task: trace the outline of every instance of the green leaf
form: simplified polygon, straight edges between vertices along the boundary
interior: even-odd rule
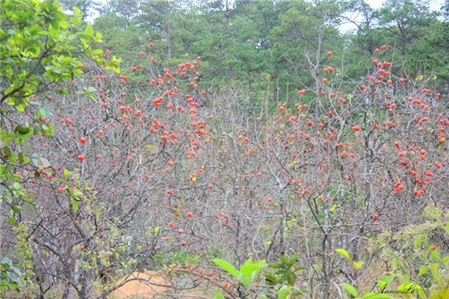
[[[449,298],[449,289],[444,289],[440,290],[438,293],[431,295],[433,296],[426,298],[429,299],[445,299]]]
[[[16,162],[16,155],[14,154],[12,154],[9,158],[11,164],[17,163]]]
[[[283,264],[288,264],[288,260],[287,257],[283,256],[280,256],[280,260],[281,260]]]
[[[403,284],[398,286],[397,289],[400,293],[404,294],[408,294],[412,293],[413,290],[418,290],[416,289],[422,288],[420,286],[414,283],[406,283],[408,284]]]
[[[21,145],[24,144],[25,140],[26,139],[22,137],[18,137],[16,140],[17,145]]]
[[[353,264],[355,268],[356,269],[360,269],[363,264],[363,262],[362,261],[356,262],[354,260]]]
[[[37,113],[39,117],[43,117],[47,118],[51,116],[51,112],[48,106],[45,106],[40,109],[39,109]]]
[[[19,153],[18,156],[19,162],[22,163],[26,164],[30,162],[30,158],[26,156],[21,153]]]
[[[277,276],[272,273],[267,273],[266,275],[265,273],[265,278],[266,282],[270,285],[274,285],[278,284],[279,280]]]
[[[428,265],[428,270],[429,268],[431,272],[433,277],[435,278],[439,277],[439,268],[437,264],[432,264]]]
[[[226,261],[218,258],[214,259],[211,261],[213,262],[227,272],[236,278],[238,278],[239,274],[239,272],[233,265]]]
[[[266,265],[266,264],[264,260],[256,261],[258,262],[253,262],[251,258],[249,258],[245,263],[245,264],[240,267],[240,272],[238,276],[239,282],[243,284],[244,286],[249,287],[253,281],[255,277]]]
[[[287,281],[289,284],[290,285],[294,285],[296,281],[297,277],[295,273],[288,271],[290,272],[287,272],[285,276],[286,276]]]
[[[94,31],[93,28],[91,24],[88,24],[86,27],[85,31],[86,35],[90,36],[91,37],[95,36],[94,35]]]
[[[77,212],[79,208],[78,201],[76,199],[72,199],[72,207],[75,212]]]
[[[55,89],[56,92],[60,94],[68,94],[69,92],[67,89],[63,88],[58,88],[60,89]]]
[[[4,159],[6,159],[10,157],[11,155],[11,151],[8,147],[4,147],[3,150],[3,155]]]
[[[335,249],[336,252],[340,254],[346,258],[351,261],[351,259],[349,253],[345,250],[341,248],[339,248]]]
[[[388,294],[384,294],[372,292],[371,292],[364,294],[362,298],[365,299],[393,299],[393,297],[392,296]]]
[[[290,268],[297,262],[299,255],[299,253],[296,254],[289,259],[287,263],[288,267],[289,268]]]
[[[427,267],[423,265],[421,266],[420,266],[418,274],[418,278],[419,277],[426,274],[427,272]]]
[[[277,295],[278,297],[278,299],[286,299],[288,295],[289,296],[291,292],[291,288],[293,288],[290,286],[284,286],[286,285],[282,286],[279,290]]]
[[[440,260],[440,254],[438,250],[433,250],[431,254],[434,260],[436,261]]]
[[[15,223],[16,225],[16,220],[14,218],[10,217],[8,217],[7,220],[9,223],[14,225]]]
[[[387,284],[389,284],[393,281],[395,277],[392,275],[388,275],[384,277],[378,282],[383,282]]]
[[[349,284],[344,283],[340,285],[351,295],[355,297],[359,296],[358,295],[358,292],[356,288],[353,286]]]
[[[225,297],[221,294],[216,294],[214,297],[214,299],[225,299]]]
[[[15,106],[17,110],[18,111],[20,112],[24,112],[25,110],[25,105],[21,103],[19,104],[18,104]]]
[[[283,268],[283,264],[278,262],[275,262],[271,263],[268,265],[270,268],[279,269]]]

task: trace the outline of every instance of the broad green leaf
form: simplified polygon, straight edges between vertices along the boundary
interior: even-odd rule
[[[30,162],[30,158],[26,156],[21,153],[19,153],[18,156],[19,162],[22,163],[26,164]]]
[[[26,139],[27,138],[21,137],[17,137],[16,140],[17,145],[23,145]]]
[[[287,283],[288,281],[289,285],[294,285],[296,281],[297,277],[295,273],[289,271],[289,272],[286,273]]]
[[[94,33],[94,32],[93,28],[91,24],[88,24],[86,27],[85,32],[88,36],[93,37]]]
[[[266,282],[270,285],[274,285],[278,284],[278,277],[272,273],[267,273],[266,275],[265,273],[265,278]]]
[[[440,255],[439,250],[432,250],[431,254],[433,258],[434,261],[436,261],[440,260]]]
[[[370,292],[365,294],[360,298],[367,299],[393,299],[392,295],[379,293],[372,292]]]
[[[225,297],[221,294],[216,294],[214,297],[214,299],[225,299]]]
[[[337,248],[336,250],[335,248],[335,251],[343,256],[349,260],[351,260],[349,253],[345,250],[341,248]]]
[[[395,277],[392,275],[388,275],[384,277],[380,280],[379,279],[379,283],[382,282],[387,283],[385,284],[390,284],[394,279]]]
[[[268,266],[271,268],[278,269],[283,268],[283,264],[278,262],[272,262],[274,263],[270,263]]]
[[[280,256],[280,260],[281,260],[283,264],[288,264],[288,258],[284,256]]]
[[[252,259],[250,257],[245,263],[245,264],[240,267],[240,272],[238,278],[239,280],[244,286],[249,287],[253,281],[255,277],[266,265],[265,261],[263,260],[258,261],[253,263]]]
[[[412,283],[406,283],[408,284],[403,284],[398,286],[397,289],[400,293],[405,294],[409,294],[413,292],[411,291],[421,288],[419,285]]]
[[[78,202],[77,200],[73,198],[72,201],[72,207],[75,212],[77,212],[79,208]]]
[[[290,268],[297,262],[299,255],[299,253],[296,254],[289,259],[287,263],[288,267],[289,268]]]
[[[25,107],[23,103],[19,103],[21,104],[18,104],[14,107],[16,107],[17,111],[22,112],[26,111],[25,110]]]
[[[51,112],[48,106],[46,106],[42,107],[42,108],[38,110],[38,115],[39,117],[43,117],[47,118],[51,116]]]
[[[428,270],[429,268],[431,272],[433,277],[435,278],[439,277],[439,268],[437,264],[431,263],[433,264],[428,265]]]
[[[445,299],[449,298],[449,289],[445,289],[441,290],[437,293],[432,295],[433,296],[431,296],[426,299]]]
[[[9,159],[11,163],[12,164],[16,163],[16,155],[13,153],[9,158]]]
[[[4,147],[3,150],[3,155],[4,159],[8,159],[11,155],[12,154],[10,149],[8,147]]]
[[[211,261],[213,262],[227,272],[236,278],[238,278],[239,274],[239,272],[233,265],[226,261],[218,258],[214,259]]]
[[[358,292],[356,288],[353,286],[349,284],[344,283],[340,285],[351,295],[355,297],[359,296],[358,295]]]
[[[63,88],[58,88],[60,89],[56,89],[55,91],[60,94],[68,94],[69,92],[68,90]]]
[[[284,285],[279,290],[277,294],[278,299],[285,299],[290,295],[292,286],[288,286]]]
[[[7,220],[9,223],[14,225],[15,223],[16,225],[16,220],[14,218],[10,217],[8,217]]]
[[[356,269],[360,269],[362,267],[363,263],[362,261],[356,262],[354,260],[353,264],[355,268]]]
[[[99,55],[103,54],[103,50],[101,49],[96,49],[92,51],[91,54],[94,55]]]
[[[420,266],[418,274],[418,278],[419,277],[426,274],[427,272],[427,267],[423,265],[421,266]]]

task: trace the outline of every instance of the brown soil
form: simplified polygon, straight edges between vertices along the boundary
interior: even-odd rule
[[[139,278],[147,281],[132,280],[128,282],[124,285],[118,289],[111,293],[110,298],[116,299],[133,298],[156,298],[157,295],[163,293],[167,288],[163,286],[168,284],[157,272],[147,271],[143,273],[135,272],[127,278],[129,280]]]

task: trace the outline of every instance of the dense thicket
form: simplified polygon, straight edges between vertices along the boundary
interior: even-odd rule
[[[425,298],[439,292],[440,298],[447,298],[449,278],[449,216],[447,206],[449,178],[448,138],[449,114],[447,97],[448,27],[446,8],[434,13],[424,1],[390,0],[377,10],[360,1],[116,1],[98,3],[87,1],[62,1],[64,10],[53,1],[3,0],[0,7],[0,240],[0,297],[116,298],[123,284],[137,279],[132,273],[153,269],[159,281],[144,279],[153,298],[182,298],[188,294],[200,298],[354,298],[389,299],[410,296]],[[344,23],[353,23],[353,32],[342,32]]]

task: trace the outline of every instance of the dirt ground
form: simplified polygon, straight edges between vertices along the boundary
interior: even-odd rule
[[[143,273],[138,272],[134,272],[128,279],[136,278],[148,280],[150,283],[141,282],[143,281],[134,280],[127,283],[118,289],[111,293],[110,298],[113,299],[120,299],[131,298],[135,299],[139,298],[161,298],[163,292],[167,290],[167,288],[163,286],[168,284],[157,272],[147,271]]]

